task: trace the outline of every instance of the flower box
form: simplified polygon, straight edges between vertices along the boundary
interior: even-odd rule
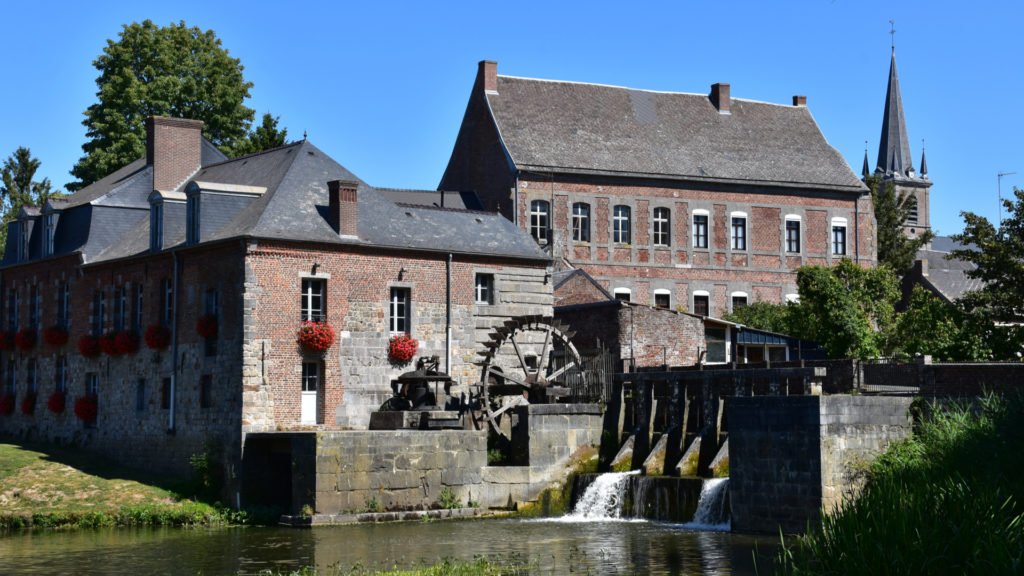
[[[150,325],[147,329],[144,337],[147,347],[151,349],[160,350],[165,349],[169,346],[171,338],[171,332],[166,326],[159,325]]]
[[[43,331],[43,340],[50,346],[56,348],[63,346],[68,342],[69,336],[68,331],[63,326],[57,325],[46,327]]]
[[[391,337],[389,341],[388,350],[388,358],[392,363],[399,364],[406,364],[411,361],[417,352],[419,343],[416,339],[407,334],[402,334]]]
[[[215,338],[218,333],[218,321],[215,315],[208,314],[198,318],[196,325],[196,331],[198,335],[205,339]]]
[[[137,352],[139,348],[139,337],[133,330],[124,330],[116,333],[114,345],[116,352],[122,355],[129,354],[133,354]]]
[[[75,415],[81,420],[86,423],[92,423],[96,420],[98,412],[98,404],[96,396],[91,394],[87,394],[76,399],[74,406]]]
[[[23,397],[20,408],[23,415],[33,415],[35,408],[37,399],[37,395],[34,393],[28,393]]]
[[[303,321],[299,329],[297,335],[297,343],[310,352],[323,353],[333,344],[335,336],[333,328],[325,321],[319,322]]]
[[[22,328],[15,334],[15,345],[19,351],[26,352],[31,350],[35,347],[36,341],[36,331],[32,328]]]
[[[78,350],[83,357],[90,358],[96,358],[101,354],[102,350],[100,346],[100,338],[98,337],[86,334],[80,337],[78,341]]]
[[[64,412],[66,405],[66,393],[56,389],[49,397],[47,402],[47,406],[50,411],[55,414],[59,414]]]

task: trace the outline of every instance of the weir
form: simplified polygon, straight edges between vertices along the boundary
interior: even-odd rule
[[[728,495],[728,479],[673,478],[641,476],[638,471],[621,473],[590,474],[578,476],[573,487],[573,503],[572,512],[562,518],[567,521],[607,521],[625,519],[649,520],[682,524],[696,529],[711,530],[729,530]]]

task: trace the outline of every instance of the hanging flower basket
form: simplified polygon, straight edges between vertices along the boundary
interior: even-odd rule
[[[159,325],[150,325],[146,330],[144,338],[148,348],[158,350],[164,349],[168,347],[170,343],[171,335],[170,331],[166,326]]]
[[[401,364],[405,364],[411,361],[415,355],[418,349],[419,342],[407,334],[402,334],[391,337],[389,341],[388,350],[388,358],[392,363]]]
[[[59,414],[64,412],[66,405],[66,393],[58,390],[50,395],[47,402],[47,406],[50,411],[55,414]]]
[[[108,356],[115,356],[119,355],[116,341],[118,332],[110,331],[99,337],[99,346],[101,351]]]
[[[137,352],[139,348],[139,337],[133,330],[124,330],[117,333],[115,337],[115,349],[117,353],[122,355],[129,354],[133,354]]]
[[[43,331],[43,340],[50,346],[56,348],[63,346],[68,342],[69,336],[68,331],[62,325],[56,325],[45,328]]]
[[[198,318],[196,325],[196,331],[202,338],[207,339],[215,338],[218,333],[218,323],[216,315],[207,314]]]
[[[75,415],[81,420],[86,423],[90,423],[95,422],[98,411],[98,405],[96,396],[91,394],[87,394],[76,399],[74,406]]]
[[[25,415],[32,415],[34,412],[36,406],[37,396],[35,393],[28,393],[23,397],[20,408],[21,408],[21,413]]]
[[[88,334],[80,337],[78,341],[78,349],[81,355],[88,358],[96,358],[101,354],[102,350],[100,346],[100,337],[93,336]]]
[[[15,334],[15,344],[18,350],[25,352],[29,351],[35,347],[36,341],[36,331],[31,328],[22,328]]]
[[[335,334],[333,328],[325,321],[319,322],[303,321],[299,329],[297,335],[297,343],[307,350],[312,352],[321,353],[325,352],[334,342]]]
[[[0,351],[10,351],[15,349],[15,332],[11,331],[0,331]]]
[[[12,394],[4,394],[0,396],[0,415],[8,416],[14,413],[15,405],[15,396]]]

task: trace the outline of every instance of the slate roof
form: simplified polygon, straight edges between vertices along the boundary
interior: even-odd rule
[[[895,57],[895,51],[893,47],[891,59],[877,163],[876,172],[887,176],[908,177],[914,169],[910,149]]]
[[[599,174],[816,188],[861,193],[867,190],[837,150],[828,144],[806,106],[787,106],[732,98],[730,114],[720,114],[707,95],[648,91],[603,85],[497,76],[497,93],[488,92],[486,97],[506,148],[518,169],[589,174]]]
[[[946,300],[950,302],[959,298],[967,292],[981,289],[985,286],[982,280],[968,277],[966,273],[977,268],[972,262],[956,259],[947,259],[949,251],[963,247],[949,237],[936,236],[932,241],[930,249],[919,250],[916,259],[926,261],[928,270],[927,275],[919,278],[921,282]]]
[[[464,191],[460,192],[450,191],[423,190],[386,188],[377,187],[378,191],[391,201],[401,205],[416,205],[468,210],[483,210],[483,206],[476,194],[472,192]]]

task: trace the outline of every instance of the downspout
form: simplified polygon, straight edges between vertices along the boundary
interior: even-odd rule
[[[518,219],[519,193],[519,185],[520,171],[516,170],[514,178],[515,178],[514,185],[514,195],[512,211],[512,221],[518,228]]]
[[[855,234],[855,262],[860,263],[859,254],[859,205],[860,195],[854,200],[855,214],[854,224]]]
[[[174,434],[176,421],[176,382],[178,371],[178,336],[177,332],[178,324],[177,319],[180,306],[180,300],[178,292],[179,276],[179,263],[177,251],[172,251],[173,264],[172,289],[173,306],[171,320],[172,356],[172,373],[170,383],[169,397],[168,434]]]
[[[451,309],[451,289],[452,267],[453,258],[452,253],[448,253],[446,260],[446,324],[445,363],[445,370],[450,376],[451,372],[451,354],[452,332]]]

